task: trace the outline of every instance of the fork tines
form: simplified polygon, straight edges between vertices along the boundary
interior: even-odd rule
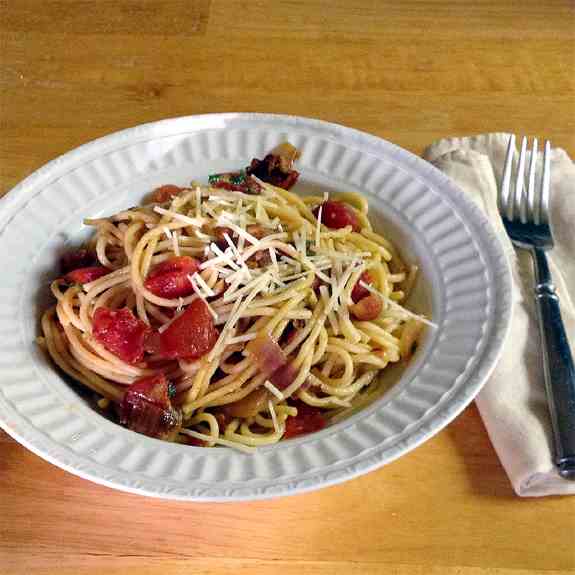
[[[538,156],[538,139],[534,138],[530,156],[528,175],[525,180],[525,168],[527,161],[527,136],[522,139],[514,186],[512,184],[512,175],[515,150],[516,135],[512,135],[509,140],[502,182],[499,197],[499,210],[502,216],[510,221],[518,220],[522,223],[531,222],[536,225],[548,223],[549,192],[550,186],[550,142],[546,141],[544,147],[542,175],[540,185],[537,185],[535,175]]]

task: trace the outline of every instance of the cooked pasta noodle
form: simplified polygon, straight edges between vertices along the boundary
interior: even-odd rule
[[[359,226],[327,227],[326,197],[319,196],[302,197],[258,180],[259,195],[209,186],[185,188],[162,202],[132,208],[109,217],[85,221],[96,228],[94,245],[101,276],[75,283],[68,276],[53,281],[52,291],[57,303],[43,314],[41,342],[58,367],[96,393],[101,409],[120,405],[128,390],[135,382],[161,374],[171,382],[170,408],[178,412],[178,425],[163,438],[209,446],[238,446],[245,450],[279,442],[300,415],[309,418],[330,414],[339,416],[377,391],[380,372],[391,363],[408,360],[427,320],[402,307],[416,281],[417,267],[405,265],[391,242],[371,229],[366,198],[350,192],[338,196]],[[95,326],[96,309],[125,310],[149,338],[163,341],[192,305],[205,305],[215,334],[210,348],[196,357],[175,357],[156,346],[146,347],[144,355],[130,361],[117,352]],[[189,292],[175,297],[152,288],[149,279],[163,266],[193,258],[198,265],[192,274],[176,276],[189,287]],[[283,357],[282,368],[269,374],[260,347],[272,341]],[[366,299],[376,298],[376,317],[364,319]],[[363,297],[356,301],[356,286],[362,287]]]

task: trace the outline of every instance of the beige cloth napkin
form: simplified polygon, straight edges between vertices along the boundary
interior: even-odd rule
[[[533,291],[532,266],[529,254],[514,250],[498,215],[496,200],[498,185],[501,179],[509,134],[496,133],[471,137],[445,139],[432,144],[423,156],[450,177],[484,210],[497,233],[511,264],[513,276],[513,315],[510,333],[506,341],[502,355],[490,379],[477,397],[477,404],[490,438],[516,492],[519,496],[536,496],[566,494],[575,494],[575,482],[560,478],[554,467],[552,457],[552,436],[541,363],[539,337]],[[562,149],[553,149],[551,160],[551,216],[556,247],[548,253],[554,281],[560,298],[562,315],[573,353],[575,351],[575,165]]]

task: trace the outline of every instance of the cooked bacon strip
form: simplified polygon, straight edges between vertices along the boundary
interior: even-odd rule
[[[172,408],[169,396],[169,386],[164,374],[158,374],[135,381],[126,391],[120,404],[120,423],[130,429],[148,436],[160,438],[164,437],[180,424],[180,417],[178,412]]]
[[[258,366],[262,374],[269,378],[273,373],[281,367],[286,364],[286,358],[280,346],[265,333],[260,335],[247,345],[251,355]]]
[[[282,390],[287,388],[294,380],[297,376],[297,371],[288,360],[281,347],[266,334],[261,334],[249,344],[249,350],[259,368],[261,373],[265,375],[275,387]]]
[[[299,156],[299,151],[293,146],[287,142],[279,145],[269,154],[265,156],[264,160],[253,159],[250,166],[246,170],[247,173],[255,176],[263,181],[287,190],[294,186],[300,174],[293,168],[293,163]]]

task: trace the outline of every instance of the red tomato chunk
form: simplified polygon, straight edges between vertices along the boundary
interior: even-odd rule
[[[332,200],[328,200],[321,204],[322,209],[321,222],[327,227],[333,229],[339,229],[351,225],[354,232],[360,231],[360,225],[357,216],[351,207],[343,202]],[[319,205],[312,211],[317,219],[319,216]]]
[[[298,401],[296,406],[298,411],[297,416],[288,417],[286,421],[286,430],[283,437],[286,439],[318,431],[324,428],[326,424],[325,420],[320,409],[303,403]]]
[[[150,328],[142,321],[134,316],[132,312],[126,307],[115,311],[104,307],[100,307],[95,310],[93,321],[93,337],[109,351],[125,362],[132,364],[140,362],[144,355],[144,343],[150,332]]]
[[[171,258],[155,266],[150,272],[144,283],[146,289],[159,297],[170,299],[191,295],[194,291],[192,284],[188,276],[193,275],[199,268],[199,262],[194,258],[187,256],[180,256]]]
[[[369,285],[373,284],[373,279],[371,275],[367,272],[363,272],[358,281],[353,288],[351,293],[351,297],[354,303],[356,303],[362,299],[370,295],[370,291],[359,283],[362,282]]]
[[[174,320],[165,331],[160,334],[160,355],[167,359],[183,358],[196,359],[210,351],[216,343],[219,333],[214,324],[213,319],[205,303],[198,298],[192,302],[183,313]]]
[[[65,276],[65,280],[70,283],[76,283],[80,284],[89,283],[106,275],[112,271],[102,266],[91,266],[76,269],[67,273]]]
[[[167,184],[159,187],[154,190],[151,200],[156,203],[163,203],[170,200],[181,192],[184,188],[171,184]]]

